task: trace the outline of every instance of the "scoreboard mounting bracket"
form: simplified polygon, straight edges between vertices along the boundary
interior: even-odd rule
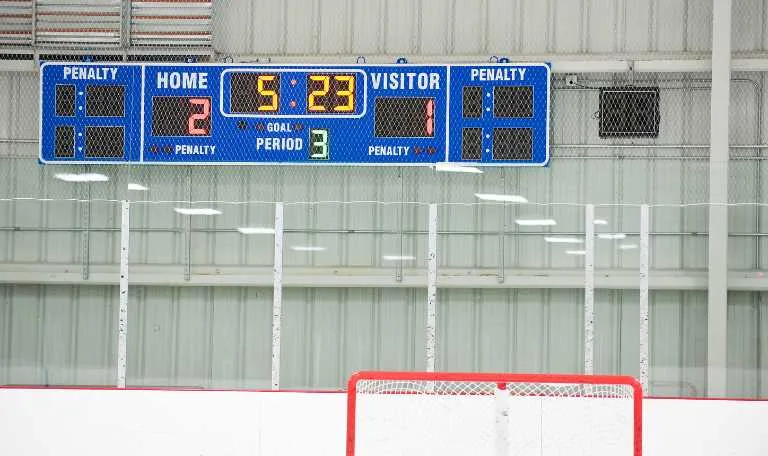
[[[178,164],[384,165],[397,166],[448,163],[481,166],[546,166],[549,160],[550,66],[544,63],[505,63],[425,65],[407,64],[377,65],[362,64],[340,65],[77,63],[51,62],[40,66],[40,161],[44,163],[95,164],[115,163]]]

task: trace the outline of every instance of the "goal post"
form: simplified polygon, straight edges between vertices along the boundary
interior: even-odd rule
[[[383,455],[414,456],[461,454],[484,456],[570,455],[609,456],[642,456],[642,387],[635,378],[627,376],[489,373],[363,371],[353,374],[349,379],[347,391],[347,429],[346,456],[379,456]]]

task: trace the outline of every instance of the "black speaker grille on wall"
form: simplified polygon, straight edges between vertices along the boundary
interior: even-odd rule
[[[659,87],[618,87],[616,88],[602,88],[600,92],[599,137],[622,137],[626,138],[635,137],[658,137],[660,120],[659,101]]]

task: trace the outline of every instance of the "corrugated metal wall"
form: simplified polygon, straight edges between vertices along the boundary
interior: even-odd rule
[[[768,397],[768,372],[766,368],[768,364],[768,297],[765,293],[730,292],[728,298],[728,393],[733,396],[760,397]]]
[[[711,50],[712,3],[700,0],[478,0],[469,2],[457,0],[282,0],[230,0],[215,2],[214,47],[222,53],[279,55],[290,54],[405,54],[417,55],[478,54],[531,55],[541,54],[679,52]],[[733,38],[733,49],[737,51],[754,51],[768,49],[768,36],[764,33],[767,9],[765,0],[734,0],[733,29],[738,31]]]
[[[709,96],[707,75],[579,75],[588,89],[568,89],[555,80],[552,127],[553,159],[549,169],[491,169],[481,176],[447,175],[424,169],[369,169],[154,167],[89,167],[110,176],[110,182],[75,186],[53,179],[53,173],[80,167],[42,167],[37,164],[37,75],[0,72],[0,197],[123,199],[128,181],[150,187],[138,198],[155,201],[363,201],[472,203],[476,192],[520,194],[535,202],[663,204],[702,203],[708,199],[707,150],[681,146],[706,145],[709,135]],[[268,0],[215,1],[214,44],[219,52],[243,54],[401,54],[416,55],[695,52],[708,50],[711,38],[711,3],[697,0],[489,0],[470,2],[435,0]],[[128,384],[266,388],[270,377],[271,290],[258,288],[131,287]],[[337,388],[355,368],[424,369],[425,290],[403,289],[310,289],[285,289],[282,367],[283,388]],[[560,372],[582,369],[582,292],[578,290],[509,290],[500,285],[498,289],[440,291],[438,366],[442,369]],[[0,285],[0,383],[113,384],[117,291],[111,286]],[[118,263],[119,207],[111,202],[0,201],[0,262],[43,267],[51,263],[67,264],[86,273],[89,265]],[[234,226],[271,224],[270,204],[230,205],[219,218],[192,221],[190,250],[185,250],[185,219],[172,213],[172,205],[136,204],[132,213],[131,264],[179,266],[173,274],[183,275],[185,262],[194,266],[271,265],[271,239],[244,238],[231,230]],[[382,253],[426,255],[425,234],[316,234],[321,229],[427,230],[425,205],[331,205],[286,207],[286,212],[287,244],[320,240],[329,247],[325,255],[308,255],[286,250],[286,266],[383,266]],[[540,235],[499,236],[496,232],[521,215],[556,217],[561,232],[581,233],[583,216],[579,207],[543,206],[520,209],[456,205],[441,207],[440,265],[458,268],[579,268],[580,260],[542,244]],[[651,294],[651,391],[660,395],[703,395],[706,388],[706,293],[660,290]],[[762,293],[740,292],[729,295],[729,389],[734,396],[768,396],[768,306]],[[645,149],[623,147],[597,138],[597,86],[645,81],[662,86],[662,136]],[[652,268],[698,270],[706,268],[706,207],[695,206],[652,209]],[[637,291],[597,291],[596,371],[637,374]],[[736,146],[765,143],[764,75],[735,74],[732,92],[731,142]],[[763,233],[764,210],[748,206],[731,208],[730,267],[756,270],[768,264],[764,239],[741,234]],[[768,0],[734,0],[734,50],[766,50]],[[730,197],[735,203],[764,201],[766,172],[751,149],[734,149]],[[596,216],[610,220],[612,230],[636,231],[640,215],[636,207],[600,207]],[[620,252],[598,242],[596,267],[638,268],[637,251]]]
[[[107,385],[115,383],[115,357],[117,314],[117,289],[108,287],[38,286],[9,285],[0,287],[0,384],[64,385]]]
[[[271,290],[247,288],[184,288],[134,287],[131,292],[128,384],[136,386],[182,386],[212,388],[269,388],[270,379],[271,337]],[[360,369],[424,370],[425,291],[402,289],[292,289],[285,291],[282,366],[284,388],[339,388],[351,372]],[[437,367],[443,370],[538,372],[573,372],[582,369],[583,292],[576,290],[453,290],[440,293]],[[114,385],[116,305],[117,288],[86,286],[14,286],[0,286],[0,384]],[[651,390],[656,395],[703,396],[706,386],[706,293],[669,291],[651,293]],[[765,294],[741,292],[729,295],[729,391],[733,396],[756,397],[768,395],[764,370],[768,357],[766,341],[768,306]],[[638,293],[601,290],[596,293],[596,373],[638,375]]]

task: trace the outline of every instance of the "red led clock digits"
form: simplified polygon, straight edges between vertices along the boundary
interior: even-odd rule
[[[208,131],[204,128],[199,128],[195,125],[197,121],[205,121],[210,115],[210,99],[204,98],[192,98],[188,100],[192,106],[202,106],[202,112],[195,112],[190,115],[188,121],[188,133],[191,135],[207,135]]]
[[[434,99],[429,99],[426,104],[426,123],[425,127],[427,136],[432,136],[434,132],[434,110],[435,112],[434,103]]]

